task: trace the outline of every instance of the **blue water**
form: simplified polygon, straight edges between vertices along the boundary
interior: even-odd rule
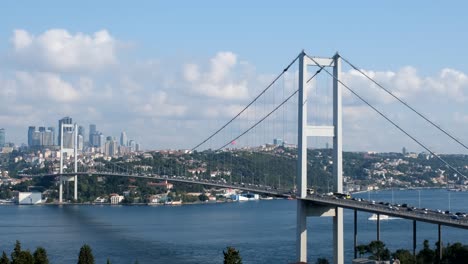
[[[240,250],[244,263],[287,263],[295,260],[295,213],[296,200],[273,200],[266,201],[177,206],[176,207],[162,206],[0,206],[0,249],[10,253],[16,240],[20,240],[24,247],[33,251],[38,245],[46,248],[52,263],[76,263],[79,249],[84,243],[91,245],[97,263],[104,263],[108,257],[113,263],[134,263],[136,259],[141,263],[222,263],[223,257],[222,251],[227,246],[233,246]],[[325,257],[331,260],[332,252],[332,218],[308,218],[308,258],[312,263],[319,257]],[[468,192],[448,192],[444,190],[422,190],[420,194],[422,207],[438,209],[448,209],[450,203],[451,211],[468,211]],[[401,248],[412,249],[412,221],[401,219],[381,222],[381,238],[392,251]],[[358,243],[367,243],[376,238],[376,223],[366,219],[371,215],[367,213],[359,213],[358,234]],[[353,255],[353,212],[345,209],[345,246],[346,262],[349,263]],[[437,225],[418,223],[418,247],[422,248],[422,241],[427,238],[432,246],[437,240]],[[442,235],[444,243],[458,241],[468,244],[468,231],[443,226]],[[419,193],[415,190],[393,192],[394,203],[407,203],[419,206]],[[368,199],[392,201],[392,190],[355,195]]]

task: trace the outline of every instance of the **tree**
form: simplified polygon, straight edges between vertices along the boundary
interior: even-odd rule
[[[414,257],[410,251],[403,249],[399,249],[394,253],[392,254],[393,258],[399,260],[401,264],[413,264],[414,262]]]
[[[318,258],[316,262],[316,264],[329,264],[329,261],[325,258]]]
[[[11,258],[13,263],[15,263],[15,259],[16,261],[19,257],[21,252],[21,244],[17,239],[15,245],[13,252],[11,254]]]
[[[381,241],[372,241],[368,246],[368,253],[372,254],[371,255],[370,259],[379,260],[377,261],[384,260],[389,260],[390,258],[390,251],[386,248],[384,243]]]
[[[84,244],[81,248],[79,254],[78,264],[93,264],[95,263],[93,253],[92,255],[92,250],[90,246],[86,244]]]
[[[34,260],[34,264],[49,264],[49,260],[48,259],[46,250],[42,247],[38,247],[33,254]]]
[[[424,240],[423,244],[423,248],[417,255],[417,263],[426,264],[432,264],[434,261],[435,257],[435,253],[434,251],[430,249],[428,240]]]
[[[110,259],[108,257],[107,260],[106,264],[111,264]]]
[[[25,250],[27,251],[21,251],[17,257],[12,262],[12,264],[34,264],[34,259],[32,255],[29,251],[30,250]]]
[[[358,252],[360,259],[367,251],[368,253],[368,245],[358,245],[356,248],[356,249]]]
[[[223,251],[224,257],[224,264],[242,264],[242,260],[238,250],[232,247],[227,247],[227,252]]]
[[[203,202],[207,201],[209,199],[207,195],[205,194],[200,194],[198,197],[199,200]]]
[[[2,256],[0,259],[0,264],[10,264],[10,261],[6,253],[3,251]]]
[[[448,245],[443,255],[442,263],[465,263],[468,258],[468,246],[462,244],[458,242],[452,245]]]

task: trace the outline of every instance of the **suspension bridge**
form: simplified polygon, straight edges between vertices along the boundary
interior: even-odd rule
[[[453,174],[466,179],[466,170],[451,164],[389,116],[344,81],[341,75],[343,62],[389,96],[457,144],[468,150],[467,146],[450,132],[438,125],[428,116],[419,111],[382,85],[341,55],[337,54],[330,58],[312,57],[302,51],[251,100],[226,122],[210,124],[218,127],[185,154],[175,161],[174,170],[167,171],[167,166],[139,166],[121,161],[111,161],[86,163],[79,159],[77,148],[77,126],[73,126],[75,138],[74,147],[61,146],[60,171],[33,175],[26,173],[21,176],[28,177],[58,177],[60,198],[62,204],[63,183],[74,182],[74,200],[78,198],[78,177],[93,176],[126,177],[139,178],[235,189],[281,197],[293,197],[297,199],[296,248],[296,261],[307,262],[307,217],[320,216],[333,217],[333,251],[334,263],[344,263],[343,221],[343,208],[354,210],[354,243],[355,249],[357,236],[356,217],[358,211],[389,215],[413,220],[413,253],[416,247],[416,222],[421,221],[438,225],[440,243],[442,225],[468,229],[468,221],[426,210],[412,207],[397,209],[380,204],[374,201],[341,199],[334,195],[326,195],[316,192],[311,194],[308,189],[318,190],[319,174],[324,175],[332,185],[333,193],[343,194],[343,125],[342,91],[345,89],[404,135],[432,155]],[[313,158],[308,158],[308,149],[314,142],[308,138],[315,138],[315,146],[320,141],[332,145],[330,162],[320,173],[316,170],[311,171]],[[270,157],[288,162],[274,162],[264,157]],[[380,232],[378,218],[376,232],[378,241]],[[73,161],[63,159],[66,155],[73,156]],[[197,159],[197,155],[204,155],[203,159]],[[268,144],[272,139],[276,139],[273,144]],[[65,162],[75,166],[64,166]]]

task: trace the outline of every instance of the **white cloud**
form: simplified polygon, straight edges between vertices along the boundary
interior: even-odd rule
[[[237,55],[231,52],[220,52],[210,59],[210,66],[208,71],[201,73],[198,65],[191,63],[184,65],[183,74],[185,81],[187,81],[191,87],[192,91],[205,96],[230,100],[233,99],[244,99],[248,97],[248,81],[244,78],[236,74],[236,66],[246,67],[245,64],[240,65],[237,61]]]
[[[26,129],[28,125],[56,125],[58,118],[68,114],[81,124],[96,123],[101,131],[108,135],[124,129],[132,136],[139,137],[148,148],[175,147],[187,147],[217,129],[236,114],[274,79],[277,73],[258,73],[255,66],[239,59],[233,52],[219,52],[203,61],[176,65],[157,59],[148,58],[143,61],[127,61],[118,65],[118,58],[129,58],[116,53],[117,40],[106,31],[93,33],[70,33],[66,30],[52,29],[36,36],[24,30],[14,31],[11,52],[22,66],[20,72],[15,66],[0,73],[0,123],[17,127],[20,142],[25,142]],[[468,116],[464,104],[468,99],[468,77],[465,73],[452,69],[444,69],[430,76],[424,76],[414,67],[409,66],[393,71],[364,71],[379,82],[422,112],[434,109],[429,103],[437,105],[438,111],[434,110],[433,120],[450,120],[459,124],[460,130],[457,134],[466,134]],[[400,149],[405,143],[386,136],[390,126],[369,108],[345,91],[343,121],[348,149],[360,149],[375,146],[377,150]],[[233,136],[252,125],[297,89],[297,71],[290,70],[256,104],[245,112],[226,133]],[[401,112],[394,100],[355,70],[343,71],[343,81],[404,126],[417,130],[419,127],[406,112]],[[297,126],[297,97],[287,103],[287,109],[270,116],[268,120],[277,119],[275,125],[260,125],[254,130],[262,135],[263,139],[247,138],[247,142],[264,143],[281,134],[289,135],[288,141],[293,143]],[[316,79],[308,85],[309,118],[318,124],[331,119],[331,94],[323,95],[315,91],[327,79]],[[277,124],[287,121],[287,128],[283,129]],[[329,107],[327,111],[318,110],[322,107]],[[108,71],[100,71],[108,67]]]
[[[116,63],[117,62],[116,51],[116,40],[105,30],[98,31],[91,35],[80,33],[73,34],[63,29],[50,29],[39,35],[35,36],[25,30],[18,29],[13,32],[11,40],[13,47],[13,57],[20,63],[34,68],[39,67],[46,70],[63,71],[73,71],[77,70],[82,71],[95,71]]]
[[[413,100],[417,98],[421,101],[437,95],[450,100],[454,100],[458,102],[464,102],[468,100],[468,77],[466,74],[456,70],[447,68],[443,69],[435,76],[420,76],[415,68],[410,66],[406,66],[395,72],[391,71],[374,71],[362,70],[368,75],[403,100]],[[370,101],[374,103],[389,104],[397,101],[355,70],[351,70],[347,72],[343,72],[343,82],[362,96]],[[344,89],[344,94],[347,100],[345,103],[355,103],[357,100],[350,92]]]
[[[79,99],[79,92],[69,83],[61,79],[57,74],[49,73],[39,73],[17,72],[16,75],[16,89],[22,92],[22,96],[25,96],[27,98],[33,98],[37,99],[41,98],[46,99],[50,99],[56,102],[71,102],[75,101]]]

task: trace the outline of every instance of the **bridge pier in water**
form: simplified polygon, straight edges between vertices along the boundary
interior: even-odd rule
[[[296,192],[298,198],[297,207],[297,226],[296,253],[298,262],[307,262],[307,216],[333,216],[333,263],[338,264],[344,264],[344,245],[343,208],[326,206],[322,207],[300,200],[307,197],[307,137],[329,137],[333,138],[333,180],[334,180],[333,191],[341,193],[343,191],[342,166],[342,106],[341,85],[339,82],[339,77],[341,70],[341,60],[339,55],[337,54],[331,58],[316,58],[310,57],[303,52],[299,56],[298,110],[298,161],[297,184],[298,188]],[[319,67],[318,73],[325,67],[333,67],[333,126],[314,126],[308,125],[307,121],[308,99],[305,87],[308,79],[307,72],[308,66],[312,66]]]

